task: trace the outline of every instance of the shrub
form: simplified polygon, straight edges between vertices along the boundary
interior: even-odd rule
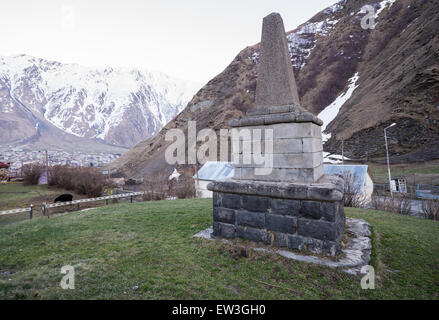
[[[142,196],[142,201],[163,200],[167,198],[169,194],[169,190],[167,182],[167,177],[162,173],[150,176],[145,176],[143,180],[142,187],[142,191],[144,192]]]
[[[396,196],[392,197],[384,196],[376,197],[378,196],[373,196],[371,206],[377,210],[409,215],[411,211],[411,200],[404,196]]]
[[[349,207],[360,208],[365,207],[368,201],[364,194],[360,193],[361,187],[358,181],[358,176],[351,173],[343,173],[342,177],[345,183],[344,198],[344,206]]]
[[[96,197],[101,195],[105,187],[109,185],[109,182],[106,176],[101,173],[97,168],[72,167],[65,165],[57,165],[50,168],[49,171],[48,183],[49,185],[73,191],[79,194],[83,194],[89,197]]]
[[[182,176],[177,182],[174,187],[174,194],[177,198],[181,199],[188,198],[193,198],[197,195],[196,194],[194,179],[191,177]]]
[[[44,166],[38,163],[34,163],[30,164],[27,164],[23,165],[22,170],[22,175],[24,180],[24,184],[27,185],[37,185],[40,177],[43,172],[44,168]]]
[[[423,215],[426,219],[437,220],[438,222],[439,218],[439,200],[436,200],[431,199],[427,200],[422,200],[421,206]]]

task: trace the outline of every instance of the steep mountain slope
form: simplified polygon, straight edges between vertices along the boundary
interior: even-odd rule
[[[378,159],[384,155],[383,128],[393,122],[397,122],[398,126],[389,131],[391,153],[394,161],[412,161],[439,158],[439,125],[439,34],[439,1],[417,0],[387,0],[381,1],[343,0],[317,14],[307,22],[287,34],[291,56],[302,105],[315,114],[325,115],[330,122],[325,124],[325,152],[341,153],[341,138],[345,141],[345,155],[351,158],[373,158]],[[227,128],[229,119],[240,117],[253,106],[256,86],[259,45],[254,45],[241,51],[228,67],[199,91],[184,110],[156,136],[140,143],[110,166],[112,170],[126,176],[140,177],[168,167],[164,158],[165,149],[171,143],[164,140],[166,131],[172,128],[187,130],[187,120],[197,120],[197,130],[207,127],[216,129]],[[362,29],[361,22],[367,13],[360,9],[366,4],[375,8],[375,29]]]
[[[0,57],[0,121],[2,125],[0,131],[0,143],[15,144],[34,137],[37,125],[49,127],[53,126],[67,133],[78,137],[90,139],[100,139],[111,144],[129,147],[142,140],[155,134],[181,111],[197,89],[197,84],[172,78],[162,73],[133,69],[90,68],[40,59],[25,55]],[[45,137],[50,140],[50,136]]]

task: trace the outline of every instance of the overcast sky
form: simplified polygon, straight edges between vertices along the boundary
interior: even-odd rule
[[[287,31],[293,29],[310,18],[319,11],[338,1],[335,0],[310,0],[304,1],[288,0],[156,0],[15,0],[3,2],[0,7],[0,55],[26,54],[67,63],[77,63],[88,66],[98,66],[107,65],[114,66],[144,67],[154,70],[159,70],[176,77],[205,83],[223,70],[242,49],[259,42],[263,17],[272,12],[278,12],[282,15]]]

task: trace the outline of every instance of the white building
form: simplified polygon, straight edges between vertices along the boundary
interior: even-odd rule
[[[324,164],[324,174],[338,175],[342,176],[350,181],[354,184],[351,188],[356,193],[360,194],[366,203],[370,203],[374,188],[372,176],[369,169],[367,165],[334,165]]]
[[[230,178],[232,178],[234,174],[234,165],[229,162],[221,162],[207,161],[198,171],[198,177],[196,173],[193,177],[195,184],[195,188],[197,197],[203,198],[207,198],[212,197],[212,191],[207,190],[207,186],[210,182]]]

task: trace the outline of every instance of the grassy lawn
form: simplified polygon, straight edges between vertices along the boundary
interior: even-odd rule
[[[41,185],[25,186],[20,182],[16,182],[14,183],[0,184],[0,210],[6,210],[16,208],[23,206],[25,207],[30,204],[30,200],[38,197],[54,195],[58,191],[55,189],[50,189],[45,185]]]
[[[361,290],[359,276],[354,276],[326,267],[289,260],[278,255],[252,251],[245,257],[236,253],[236,248],[245,246],[245,241],[240,240],[234,245],[194,238],[193,234],[211,225],[212,217],[212,207],[210,199],[173,200],[114,205],[81,212],[73,212],[51,218],[20,222],[0,227],[0,298],[13,299],[439,299],[439,222],[368,210],[346,209],[347,217],[361,217],[373,225],[373,251],[372,264],[375,268],[377,277],[375,290]],[[60,270],[63,265],[75,266],[75,290],[62,290],[59,284],[62,277]]]

